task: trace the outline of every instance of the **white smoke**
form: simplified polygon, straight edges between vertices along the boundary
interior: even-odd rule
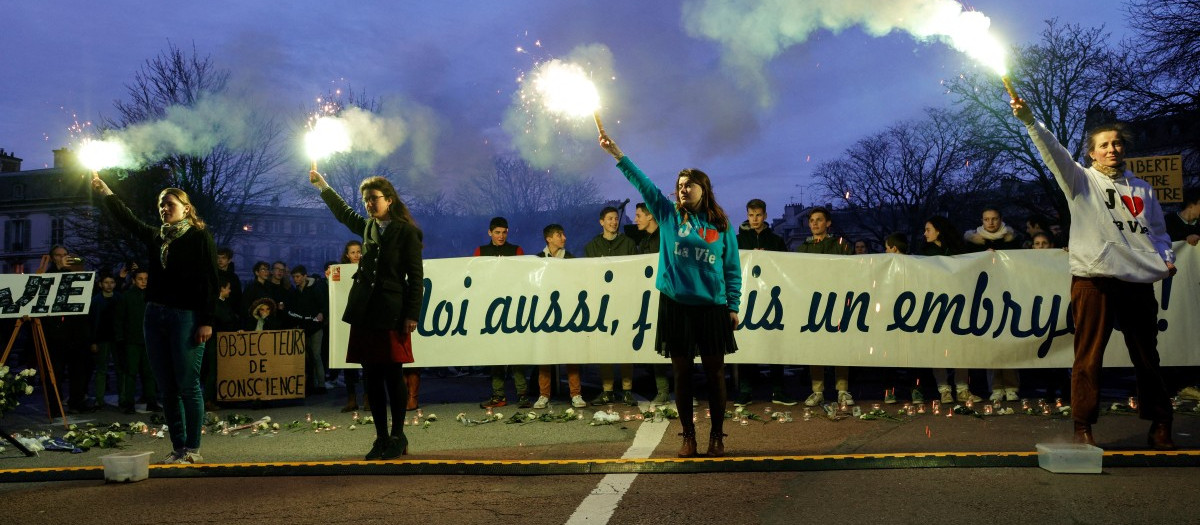
[[[548,110],[543,103],[530,74],[523,77],[503,120],[502,127],[512,141],[512,145],[519,155],[535,169],[557,169],[565,171],[581,171],[594,166],[595,155],[601,152],[596,144],[597,132],[593,119],[586,117],[571,118]],[[611,51],[605,45],[593,44],[579,47],[560,60],[579,66],[589,73],[601,96],[601,113],[613,105],[605,99],[606,87],[613,77],[613,59]]]
[[[896,31],[903,31],[920,41],[939,41],[947,43],[1003,73],[1004,48],[989,34],[990,19],[978,12],[965,10],[956,0],[690,0],[683,5],[682,14],[684,28],[691,36],[714,40],[723,46],[722,62],[742,87],[756,96],[760,106],[771,106],[772,93],[765,69],[766,63],[788,48],[806,41],[814,31],[827,30],[836,33],[851,27],[858,27],[871,36],[883,36]]]

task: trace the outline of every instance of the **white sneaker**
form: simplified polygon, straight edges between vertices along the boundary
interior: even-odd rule
[[[571,398],[571,405],[575,408],[582,408],[587,406],[587,402],[583,399],[581,395],[576,395]]]
[[[159,464],[177,464],[181,463],[182,458],[186,457],[186,449],[174,450],[157,463]]]
[[[1006,388],[1005,391],[1005,397],[1006,401],[1019,401],[1018,390],[1014,388]]]
[[[203,457],[199,454],[198,450],[185,448],[185,453],[180,459],[178,463],[183,464],[197,464],[203,462]]]
[[[1005,396],[1004,391],[999,389],[993,391],[989,398],[990,401],[995,402],[1003,401]]]
[[[540,396],[534,404],[532,408],[539,409],[543,409],[547,408],[549,402],[549,398],[545,396]]]
[[[847,406],[853,406],[855,403],[853,398],[848,391],[839,391],[838,396],[838,401],[839,405],[844,404]]]
[[[824,401],[823,393],[819,392],[813,392],[804,402],[805,406],[812,407],[822,405]]]
[[[976,395],[969,391],[969,388],[958,388],[957,391],[957,398],[958,402],[965,403],[969,401],[973,403],[977,403],[982,401],[982,398]]]
[[[940,398],[940,402],[943,404],[953,403],[954,401],[952,390],[949,386],[940,386],[938,390]]]

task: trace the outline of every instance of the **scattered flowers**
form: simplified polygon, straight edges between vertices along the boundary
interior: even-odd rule
[[[33,388],[30,384],[32,377],[36,374],[36,370],[29,368],[24,369],[14,374],[8,366],[0,366],[0,417],[18,406],[20,397],[32,394]]]

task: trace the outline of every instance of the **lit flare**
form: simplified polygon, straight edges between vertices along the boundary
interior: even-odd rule
[[[351,146],[349,133],[344,123],[339,119],[327,117],[320,117],[314,123],[311,130],[305,136],[306,151],[312,162],[312,169],[316,171],[316,162],[321,159],[326,158],[334,154],[349,151]]]
[[[599,126],[598,111],[600,107],[600,99],[596,86],[580,66],[558,60],[554,60],[540,66],[534,78],[534,87],[540,95],[546,108],[552,112],[558,113],[571,117],[582,117],[593,113]]]
[[[80,147],[77,156],[81,164],[93,172],[121,165],[128,157],[124,146],[118,142],[99,140],[85,140]]]

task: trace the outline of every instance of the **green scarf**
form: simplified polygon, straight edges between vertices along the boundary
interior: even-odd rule
[[[160,250],[160,261],[163,268],[166,269],[169,246],[172,241],[180,237],[190,229],[191,225],[189,219],[186,218],[174,224],[163,224],[160,228],[160,235],[163,240]]]

